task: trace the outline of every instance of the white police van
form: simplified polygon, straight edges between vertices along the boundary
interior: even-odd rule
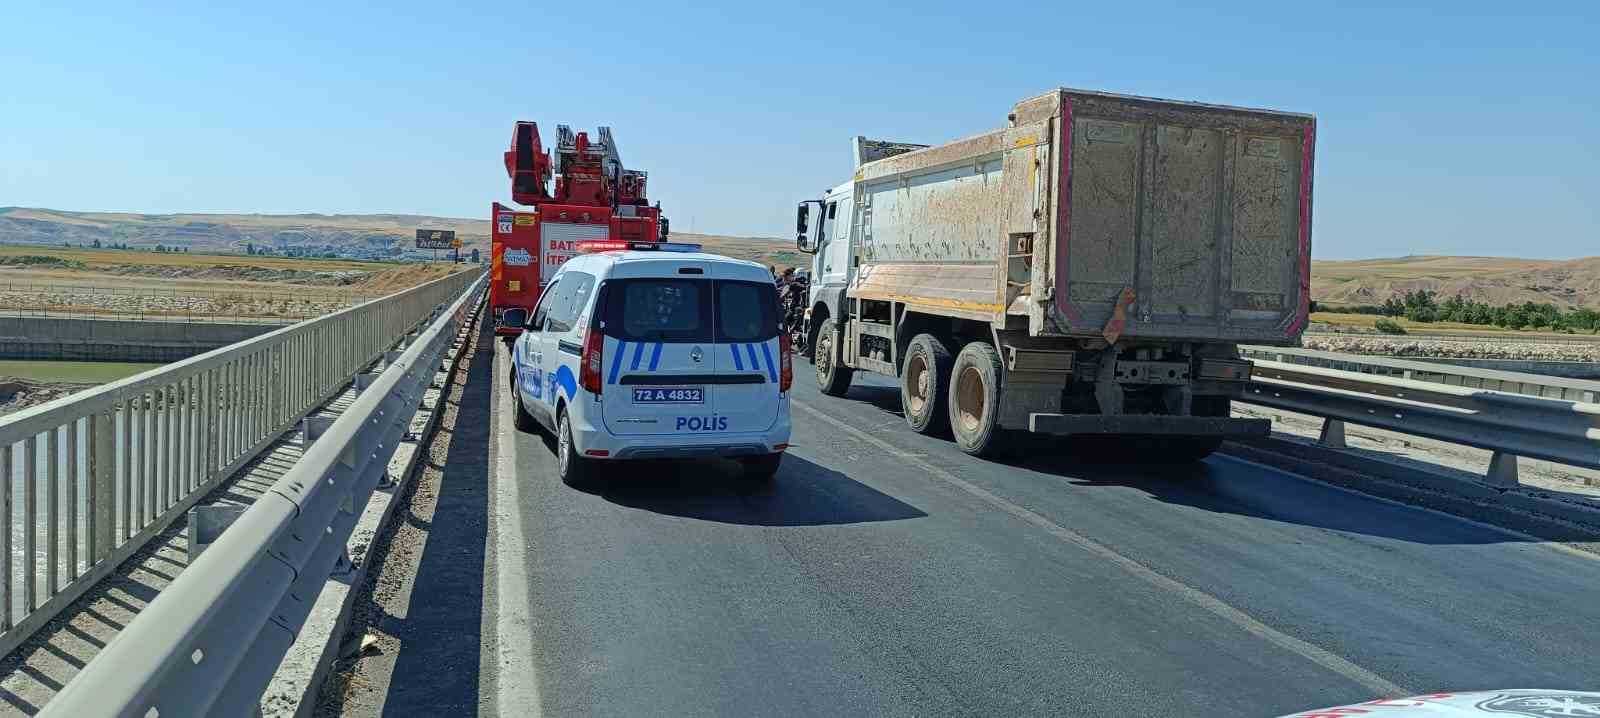
[[[737,458],[749,478],[769,480],[777,470],[791,433],[789,394],[792,378],[791,357],[769,271],[759,264],[699,252],[699,245],[598,240],[577,243],[580,254],[564,263],[545,290],[531,318],[521,310],[508,310],[507,321],[523,321],[525,328],[513,344],[511,377],[518,429],[530,432],[540,424],[556,436],[559,470],[564,483],[582,483],[598,461],[715,456]]]

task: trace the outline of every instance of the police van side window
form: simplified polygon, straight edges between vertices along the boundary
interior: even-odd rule
[[[581,272],[570,272],[562,277],[562,289],[550,310],[550,324],[547,331],[556,332],[566,332],[572,330],[578,315],[586,305],[594,286],[596,279],[593,275]]]
[[[541,297],[531,321],[528,326],[531,330],[542,331],[547,318],[560,290],[563,280],[558,278],[546,287]]]
[[[717,316],[715,341],[720,343],[735,342],[761,342],[772,338],[778,335],[778,313],[775,296],[770,285],[766,283],[721,280],[717,282],[716,310]]]

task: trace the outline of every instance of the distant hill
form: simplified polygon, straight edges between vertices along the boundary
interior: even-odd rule
[[[488,220],[395,214],[343,215],[172,214],[168,215],[86,212],[0,207],[0,244],[93,245],[94,240],[149,249],[159,244],[189,248],[193,252],[214,251],[243,253],[249,244],[278,250],[287,247],[319,248],[332,246],[357,256],[378,256],[389,248],[411,248],[417,228],[454,229],[467,248],[488,249]],[[1497,305],[1513,302],[1550,302],[1565,308],[1579,306],[1600,307],[1600,256],[1562,261],[1460,256],[1414,256],[1382,259],[1313,261],[1312,295],[1320,304],[1372,305],[1417,289],[1436,291],[1444,299],[1459,293],[1465,298]],[[791,240],[675,233],[672,240],[704,244],[707,250],[779,267],[804,267],[810,258],[796,251]]]
[[[454,229],[466,248],[488,247],[489,221],[481,220],[391,214],[359,215],[150,214],[78,212],[0,206],[0,243],[61,245],[126,244],[131,248],[152,248],[159,244],[189,248],[193,252],[245,252],[249,244],[274,249],[328,247],[370,250],[375,254],[388,247],[412,248],[417,228]]]
[[[1537,260],[1485,257],[1443,256],[1410,256],[1401,258],[1357,260],[1314,260],[1312,266],[1312,297],[1320,303],[1327,305],[1374,305],[1415,290],[1435,291],[1442,299],[1460,294],[1463,298],[1495,305],[1529,302],[1552,303],[1564,308],[1585,307],[1600,308],[1600,256],[1568,260]]]
[[[0,244],[83,245],[127,244],[131,248],[152,249],[158,245],[186,247],[192,252],[221,252],[244,253],[250,245],[281,251],[287,248],[314,249],[333,247],[354,255],[380,256],[386,248],[413,248],[416,228],[455,230],[465,249],[488,249],[490,225],[488,220],[395,214],[346,215],[299,214],[293,215],[222,214],[151,214],[83,212],[11,207],[0,207]],[[808,258],[795,251],[791,240],[674,233],[671,240],[704,244],[708,250],[780,267],[803,266]]]

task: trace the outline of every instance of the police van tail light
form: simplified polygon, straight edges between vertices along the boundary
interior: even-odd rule
[[[580,361],[580,385],[585,391],[597,395],[602,394],[602,386],[601,373],[604,335],[597,328],[592,328],[587,332]]]
[[[781,331],[779,335],[780,373],[780,392],[786,392],[790,391],[793,379],[793,368],[791,350],[791,340],[789,334]]]

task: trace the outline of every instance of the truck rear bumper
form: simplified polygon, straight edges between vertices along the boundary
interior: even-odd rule
[[[1266,419],[1249,419],[1222,417],[1201,417],[1154,415],[1106,415],[1034,413],[1030,415],[1030,432],[1064,435],[1143,435],[1220,436],[1227,438],[1259,438],[1270,434],[1270,421]]]

